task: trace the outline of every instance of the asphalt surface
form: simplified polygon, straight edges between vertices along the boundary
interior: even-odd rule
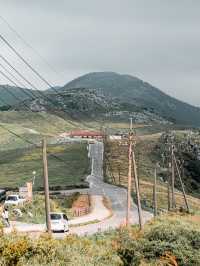
[[[90,186],[89,193],[95,195],[102,195],[108,198],[111,202],[113,215],[109,218],[97,223],[84,226],[77,227],[72,229],[72,232],[80,235],[89,234],[93,234],[100,231],[104,231],[116,228],[125,223],[126,212],[127,200],[127,189],[105,183],[103,180],[103,143],[97,142],[89,145],[89,157],[91,158],[92,166],[91,175],[87,177],[87,181],[89,182]],[[132,201],[131,211],[131,215],[130,220],[132,224],[138,224],[138,212],[137,207]],[[142,210],[143,218],[143,223],[144,223],[151,219],[154,216],[150,213]]]

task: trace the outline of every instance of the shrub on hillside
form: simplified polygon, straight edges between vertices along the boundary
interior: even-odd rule
[[[0,265],[10,266],[15,265],[21,266],[30,265],[45,265],[94,266],[118,266],[165,265],[192,266],[196,266],[200,265],[200,229],[198,223],[199,220],[189,216],[172,216],[174,217],[163,216],[163,218],[159,218],[150,224],[146,225],[144,231],[140,232],[134,227],[129,230],[123,229],[110,231],[106,233],[97,234],[90,237],[83,237],[69,236],[62,240],[56,240],[45,234],[38,239],[33,240],[23,236],[14,235],[1,236],[0,241]]]
[[[173,254],[176,258],[178,265],[183,266],[196,265],[200,265],[200,230],[194,228],[188,224],[176,222],[172,223],[166,222],[167,223],[155,225],[151,230],[151,231],[144,235],[143,246],[142,250],[144,257],[148,259],[157,258],[162,256],[168,253]]]
[[[0,238],[0,265],[10,266],[15,265],[22,266],[27,265],[77,265],[81,265],[90,266],[94,265],[101,266],[107,265],[112,266],[118,266],[123,265],[117,253],[112,247],[111,243],[106,239],[97,239],[84,237],[80,238],[74,236],[70,236],[63,240],[56,240],[47,235],[42,236],[36,240],[32,240],[27,237],[20,236],[13,234],[14,235],[4,236]]]
[[[6,265],[4,266],[11,265],[18,265],[20,259],[28,254],[32,253],[33,249],[31,241],[26,237],[18,237],[18,236],[14,234],[14,235],[8,237],[8,236],[1,237],[0,240],[0,265]]]
[[[129,234],[125,235],[120,239],[119,244],[118,253],[121,258],[125,266],[131,265],[134,266],[140,265],[141,260],[145,260],[152,263],[158,260],[166,258],[173,260],[180,266],[195,266],[200,265],[200,229],[194,227],[188,223],[184,222],[175,221],[167,220],[161,220],[150,226],[146,229],[142,237],[136,238],[130,237]]]

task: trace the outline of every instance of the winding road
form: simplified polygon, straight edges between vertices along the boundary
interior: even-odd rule
[[[108,184],[103,181],[103,142],[95,142],[94,144],[90,144],[88,154],[91,160],[92,164],[91,174],[86,178],[90,185],[89,193],[95,195],[102,195],[106,197],[110,200],[113,214],[111,217],[104,220],[100,222],[83,226],[76,227],[69,230],[79,235],[88,234],[93,234],[100,231],[104,231],[116,228],[125,223],[127,200],[127,189],[113,185]],[[138,214],[137,207],[132,201],[131,212],[131,224],[138,224]],[[143,218],[144,223],[152,218],[154,216],[150,213],[142,210]]]

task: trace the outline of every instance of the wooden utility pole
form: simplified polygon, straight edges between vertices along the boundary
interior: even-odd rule
[[[127,208],[126,221],[126,225],[129,226],[130,224],[130,218],[131,200],[131,194],[132,176],[132,170],[133,168],[135,185],[137,200],[138,212],[140,229],[144,228],[143,227],[142,214],[140,197],[139,188],[139,183],[138,179],[136,162],[135,157],[135,153],[133,147],[134,142],[133,135],[133,126],[132,117],[130,120],[129,145],[128,160],[128,180],[127,199]]]
[[[157,165],[155,168],[154,179],[153,194],[153,199],[154,213],[154,217],[158,216],[157,215]]]
[[[182,191],[185,203],[188,213],[189,211],[189,206],[186,195],[184,186],[181,176],[179,168],[177,162],[175,155],[173,156],[174,160],[178,175],[181,185],[182,189]]]
[[[129,143],[128,160],[128,179],[127,196],[127,204],[126,221],[126,226],[129,226],[130,224],[130,216],[131,200],[131,191],[132,175],[132,151],[133,139],[133,135],[131,131],[129,134]]]
[[[174,147],[172,144],[171,149],[171,184],[172,192],[171,190],[172,194],[172,209],[175,209],[176,208],[175,195],[175,176],[174,161]]]
[[[141,206],[140,194],[139,189],[139,182],[137,172],[137,168],[136,163],[134,150],[132,150],[132,154],[133,166],[134,174],[135,186],[137,198],[138,215],[139,219],[139,224],[141,230],[143,227],[142,211]]]
[[[119,181],[119,185],[121,185],[121,170],[119,165],[118,168],[118,175]]]
[[[103,176],[104,178],[107,174],[106,159],[106,154],[107,144],[106,127],[103,132]]]
[[[170,182],[171,184],[170,180],[171,178],[170,177],[171,163],[169,163],[169,167],[168,178],[168,185],[167,183],[168,187],[167,189],[168,199],[168,211],[172,210],[171,209],[171,205],[170,192],[170,186],[171,188]]]
[[[47,156],[46,139],[43,139],[43,166],[44,182],[45,198],[45,202],[46,220],[47,232],[51,234],[51,230],[50,213],[50,207],[49,192],[48,175],[48,169]]]

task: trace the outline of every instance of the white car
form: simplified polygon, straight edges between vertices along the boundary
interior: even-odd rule
[[[4,204],[7,205],[14,205],[16,206],[24,203],[25,201],[25,199],[19,195],[15,194],[16,195],[8,195],[6,199]]]
[[[67,232],[69,231],[68,220],[67,216],[65,214],[61,213],[50,213],[51,226],[51,230],[54,232]]]

